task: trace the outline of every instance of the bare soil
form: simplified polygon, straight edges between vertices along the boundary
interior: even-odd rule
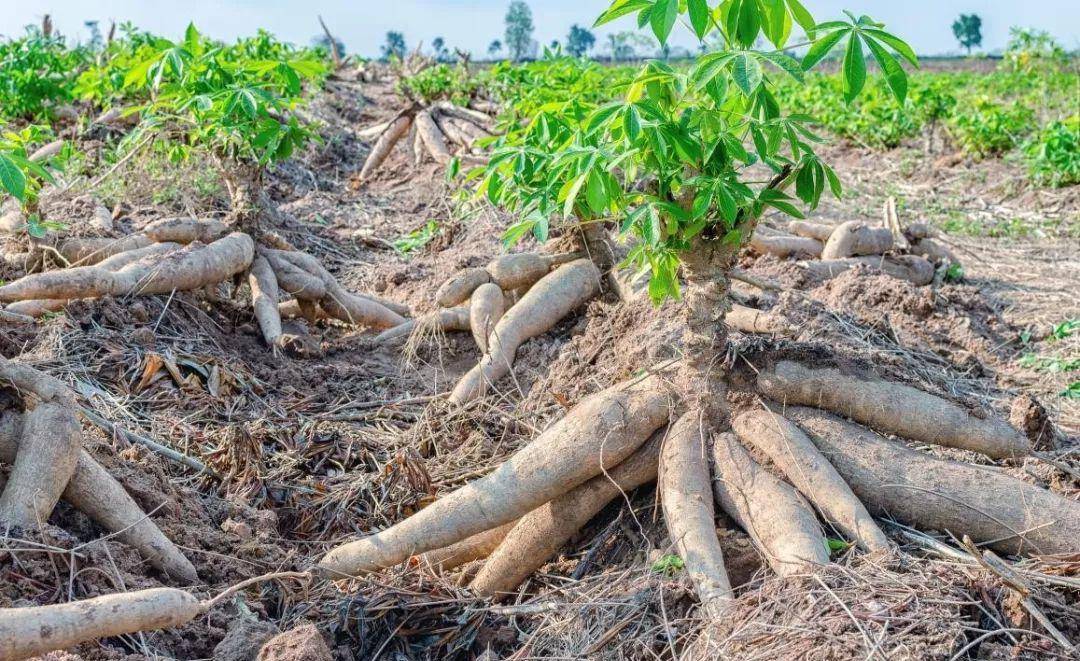
[[[340,325],[294,326],[319,338],[321,355],[307,360],[273,357],[263,344],[243,296],[213,301],[191,294],[79,303],[31,329],[7,329],[0,338],[0,353],[40,367],[70,383],[104,417],[207,462],[222,479],[200,478],[140,447],[87,426],[88,446],[197,566],[201,596],[265,572],[305,568],[332,543],[389,525],[491,468],[585,396],[679,353],[678,305],[620,304],[604,297],[521,348],[505,393],[452,412],[438,398],[479,358],[468,332],[436,338],[413,355],[372,343],[373,333]],[[888,565],[840,549],[829,572],[789,582],[770,577],[744,533],[722,520],[719,532],[739,598],[717,628],[696,619],[690,582],[663,562],[671,551],[651,486],[610,505],[507,604],[478,601],[454,581],[409,564],[333,588],[274,583],[252,588],[181,629],[89,643],[50,659],[225,658],[225,635],[259,637],[315,623],[335,659],[673,658],[705,629],[713,646],[702,653],[755,658],[950,658],[984,633],[1006,628],[965,650],[963,658],[1064,658],[994,577],[897,540],[909,554]],[[799,282],[789,263],[747,256],[743,268],[790,287],[778,295],[749,290],[750,301],[785,314],[799,327],[796,339],[737,337],[729,357],[732,366],[798,342],[842,353],[897,378],[1007,416],[1022,393],[1035,398],[1067,436],[1063,460],[1080,444],[1080,402],[1058,395],[1076,377],[1020,365],[1024,353],[1077,357],[1080,334],[1054,341],[1050,327],[1080,314],[1077,295],[1076,190],[1022,193],[988,206],[957,196],[967,178],[1010,165],[962,164],[947,172],[896,166],[911,150],[877,154],[840,146],[834,154],[855,195],[820,210],[817,220],[879,219],[884,196],[902,194],[901,221],[941,221],[932,208],[954,215],[1036,218],[1045,236],[945,236],[966,263],[963,282],[920,289],[868,269],[855,269],[819,286]],[[369,149],[354,131],[394,115],[399,101],[388,86],[333,82],[314,105],[324,141],[274,171],[268,186],[286,221],[277,231],[299,247],[318,256],[346,286],[408,304],[417,314],[434,309],[433,293],[442,280],[464,266],[482,266],[503,249],[499,238],[508,218],[484,205],[459,198],[433,163],[416,167],[401,146],[375,181],[359,191],[349,185]],[[0,549],[0,607],[43,604],[168,583],[133,551],[63,504],[31,544],[9,538]],[[177,212],[220,217],[226,201],[211,179],[160,197],[152,162],[133,159],[103,196],[125,230]],[[1075,641],[1080,637],[1080,590],[1039,586],[1038,593],[1051,620]],[[1073,498],[1080,497],[1080,481],[1043,463],[1029,460],[1004,469]],[[431,241],[404,255],[393,243],[431,222],[439,226]],[[76,228],[86,205],[57,195],[51,208]],[[1050,573],[1078,575],[1080,558],[1027,561]]]

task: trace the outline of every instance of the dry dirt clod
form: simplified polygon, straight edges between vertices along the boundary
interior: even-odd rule
[[[332,661],[333,657],[324,639],[316,626],[312,624],[308,624],[290,630],[277,635],[264,644],[258,653],[257,661]]]

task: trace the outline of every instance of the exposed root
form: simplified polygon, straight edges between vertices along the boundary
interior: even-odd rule
[[[410,343],[419,346],[425,343],[433,335],[441,332],[460,331],[470,331],[470,309],[462,307],[439,310],[405,322],[384,331],[374,338],[375,344],[385,344],[403,337],[410,337]]]
[[[317,569],[330,579],[353,576],[398,564],[413,555],[449,546],[471,536],[513,521],[623,461],[639,447],[667,420],[669,413],[668,395],[654,376],[630,385],[620,385],[589,397],[532,442],[519,450],[491,473],[441,498],[412,516],[380,532],[335,548],[319,562]]]
[[[248,268],[254,256],[254,244],[246,234],[234,233],[208,245],[189,246],[151,264],[136,262],[114,271],[98,266],[79,267],[59,271],[30,275],[0,288],[0,302],[39,299],[95,298],[108,295],[117,296],[136,294],[146,295],[193,290],[223,281]]]
[[[906,280],[917,286],[924,286],[932,283],[935,271],[933,265],[923,257],[915,255],[852,257],[832,260],[812,260],[799,262],[799,266],[813,278],[819,280],[828,280],[851,268],[862,265],[878,269],[895,278]]]
[[[485,283],[476,289],[471,296],[469,309],[470,327],[473,337],[482,353],[487,353],[488,347],[488,339],[506,310],[503,290],[497,285],[493,283]]]
[[[445,281],[436,291],[435,300],[440,307],[454,307],[469,299],[472,293],[481,285],[491,281],[491,277],[487,269],[480,267],[471,267],[459,271]]]
[[[147,516],[114,478],[84,451],[80,451],[73,471],[63,490],[61,497],[124,542],[137,550],[152,565],[180,581],[193,584],[198,578],[194,567]],[[24,415],[11,412],[0,415],[0,462],[11,465],[18,460],[24,429]],[[69,410],[74,410],[74,403],[69,403]],[[24,366],[18,366],[23,370],[34,371]],[[62,399],[53,401],[71,401]]]
[[[497,324],[489,339],[489,351],[473,369],[461,378],[450,396],[450,402],[461,404],[483,396],[489,387],[510,372],[517,349],[527,340],[545,332],[573,310],[598,294],[600,273],[590,259],[580,259],[562,266],[544,277],[522,297],[521,301],[512,307]]]
[[[874,228],[861,221],[848,221],[838,226],[831,234],[820,255],[823,260],[841,259],[854,256],[871,255],[881,255],[892,249],[894,242],[892,232],[886,228]]]
[[[18,453],[15,457],[9,477],[0,497],[0,525],[9,529],[32,530],[47,520],[74,472],[81,447],[81,428],[73,410],[59,403],[45,401],[25,414]]]
[[[467,563],[488,557],[500,544],[506,536],[514,527],[517,522],[512,522],[477,534],[444,548],[427,552],[416,558],[422,566],[428,567],[437,573],[449,571]]]
[[[422,111],[417,114],[415,121],[417,130],[428,152],[437,163],[444,165],[448,164],[452,158],[446,143],[445,137],[428,111]]]
[[[762,254],[772,254],[782,259],[794,255],[805,255],[813,257],[820,257],[822,253],[822,243],[815,239],[790,235],[778,232],[766,234],[761,226],[752,234],[749,244],[752,249]]]
[[[393,120],[387,128],[382,132],[362,168],[357,181],[362,184],[368,181],[374,173],[388,157],[397,143],[407,134],[413,122],[412,114],[408,113],[403,113]]]
[[[795,328],[783,315],[763,311],[738,304],[733,304],[723,320],[732,328],[745,333],[791,335],[795,333]]]
[[[278,282],[268,261],[263,256],[255,256],[248,277],[249,286],[251,291],[254,314],[264,339],[268,346],[276,351],[280,346],[283,334],[281,317],[278,308]]]
[[[783,413],[802,428],[873,514],[890,517],[923,529],[948,531],[958,537],[968,535],[978,542],[1010,554],[1080,554],[1080,503],[1018,480],[993,468],[934,458],[817,409],[793,407]]]
[[[678,554],[682,559],[704,609],[711,617],[719,617],[726,602],[734,596],[724,563],[723,553],[715,530],[713,497],[710,482],[709,464],[705,447],[702,416],[695,411],[682,415],[671,427],[660,454],[659,489],[665,521],[672,541]]]
[[[727,432],[715,436],[713,447],[714,491],[717,499],[724,511],[749,533],[775,572],[782,576],[804,572],[829,562],[829,553],[823,534],[813,510],[798,492],[786,483],[775,477],[756,462],[731,433]]]
[[[781,416],[766,410],[756,410],[741,414],[732,421],[733,429],[741,441],[762,451],[801,493],[814,504],[825,520],[867,551],[890,551],[892,545],[848,485],[805,434],[795,425]]]
[[[25,608],[0,609],[0,658],[14,660],[29,658],[51,651],[65,649],[89,640],[149,630],[181,626],[198,616],[201,611],[199,601],[185,591],[171,588],[155,588],[132,592],[125,592],[62,604]]]
[[[956,404],[906,385],[884,381],[865,374],[846,374],[835,368],[810,368],[796,362],[782,361],[761,371],[757,378],[758,387],[764,394],[783,405],[801,405],[814,406],[844,415],[879,431],[918,441],[979,452],[994,458],[1012,458],[1026,456],[1032,451],[1029,439],[1004,421],[981,411],[969,411]]]
[[[665,434],[662,430],[655,434],[633,454],[613,468],[534,510],[520,519],[491,555],[470,584],[471,590],[482,596],[511,592],[536,570],[549,560],[572,536],[612,500],[625,492],[656,479],[660,449]]]
[[[794,220],[788,223],[787,227],[791,232],[797,236],[815,239],[823,243],[827,241],[834,230],[834,226],[818,223]]]

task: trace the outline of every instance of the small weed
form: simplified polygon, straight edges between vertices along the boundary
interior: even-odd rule
[[[1055,340],[1063,340],[1069,337],[1079,330],[1080,330],[1080,319],[1069,319],[1054,326],[1051,332],[1050,337]]]
[[[964,271],[961,264],[953,262],[947,268],[944,275],[944,281],[947,282],[958,283],[963,281],[964,275]]]
[[[1069,384],[1059,395],[1064,398],[1069,399],[1080,399],[1080,381],[1076,381]]]
[[[681,572],[685,566],[683,561],[679,556],[672,554],[667,554],[655,562],[651,567],[653,572],[659,573],[671,576]]]
[[[1033,353],[1027,353],[1020,358],[1019,363],[1022,367],[1029,368],[1051,373],[1066,373],[1080,370],[1080,358],[1063,358],[1052,356],[1043,356]]]
[[[438,232],[439,226],[436,221],[428,221],[423,227],[408,233],[394,240],[392,244],[395,250],[402,255],[407,255],[427,245],[435,236]]]

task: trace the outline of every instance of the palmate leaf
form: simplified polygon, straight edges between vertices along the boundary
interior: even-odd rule
[[[840,41],[843,37],[851,32],[850,26],[846,24],[841,24],[845,26],[821,37],[814,42],[803,57],[802,64],[803,71],[808,71],[826,57],[829,53]]]
[[[841,70],[845,100],[849,103],[857,97],[864,87],[866,79],[866,67],[861,40],[857,32],[853,32],[848,43]]]
[[[0,154],[0,186],[12,196],[21,201],[25,201],[26,185],[26,178],[22,171],[11,158],[4,154]]]
[[[679,0],[657,0],[654,5],[650,14],[650,23],[653,31],[659,41],[662,45],[666,44],[667,40],[676,21],[679,11]]]
[[[704,39],[710,30],[712,22],[711,17],[711,12],[708,6],[707,0],[687,0],[687,6],[691,25],[695,33],[699,40]]]
[[[881,46],[871,38],[865,38],[866,44],[882,71],[888,85],[899,102],[903,103],[906,98],[908,87],[907,75],[898,61]]]
[[[646,9],[651,8],[653,3],[651,0],[617,0],[594,22],[593,27],[598,27],[626,15]]]
[[[762,83],[762,71],[760,63],[752,54],[742,53],[734,56],[732,67],[732,75],[735,82],[747,97],[751,96],[756,88]]]

